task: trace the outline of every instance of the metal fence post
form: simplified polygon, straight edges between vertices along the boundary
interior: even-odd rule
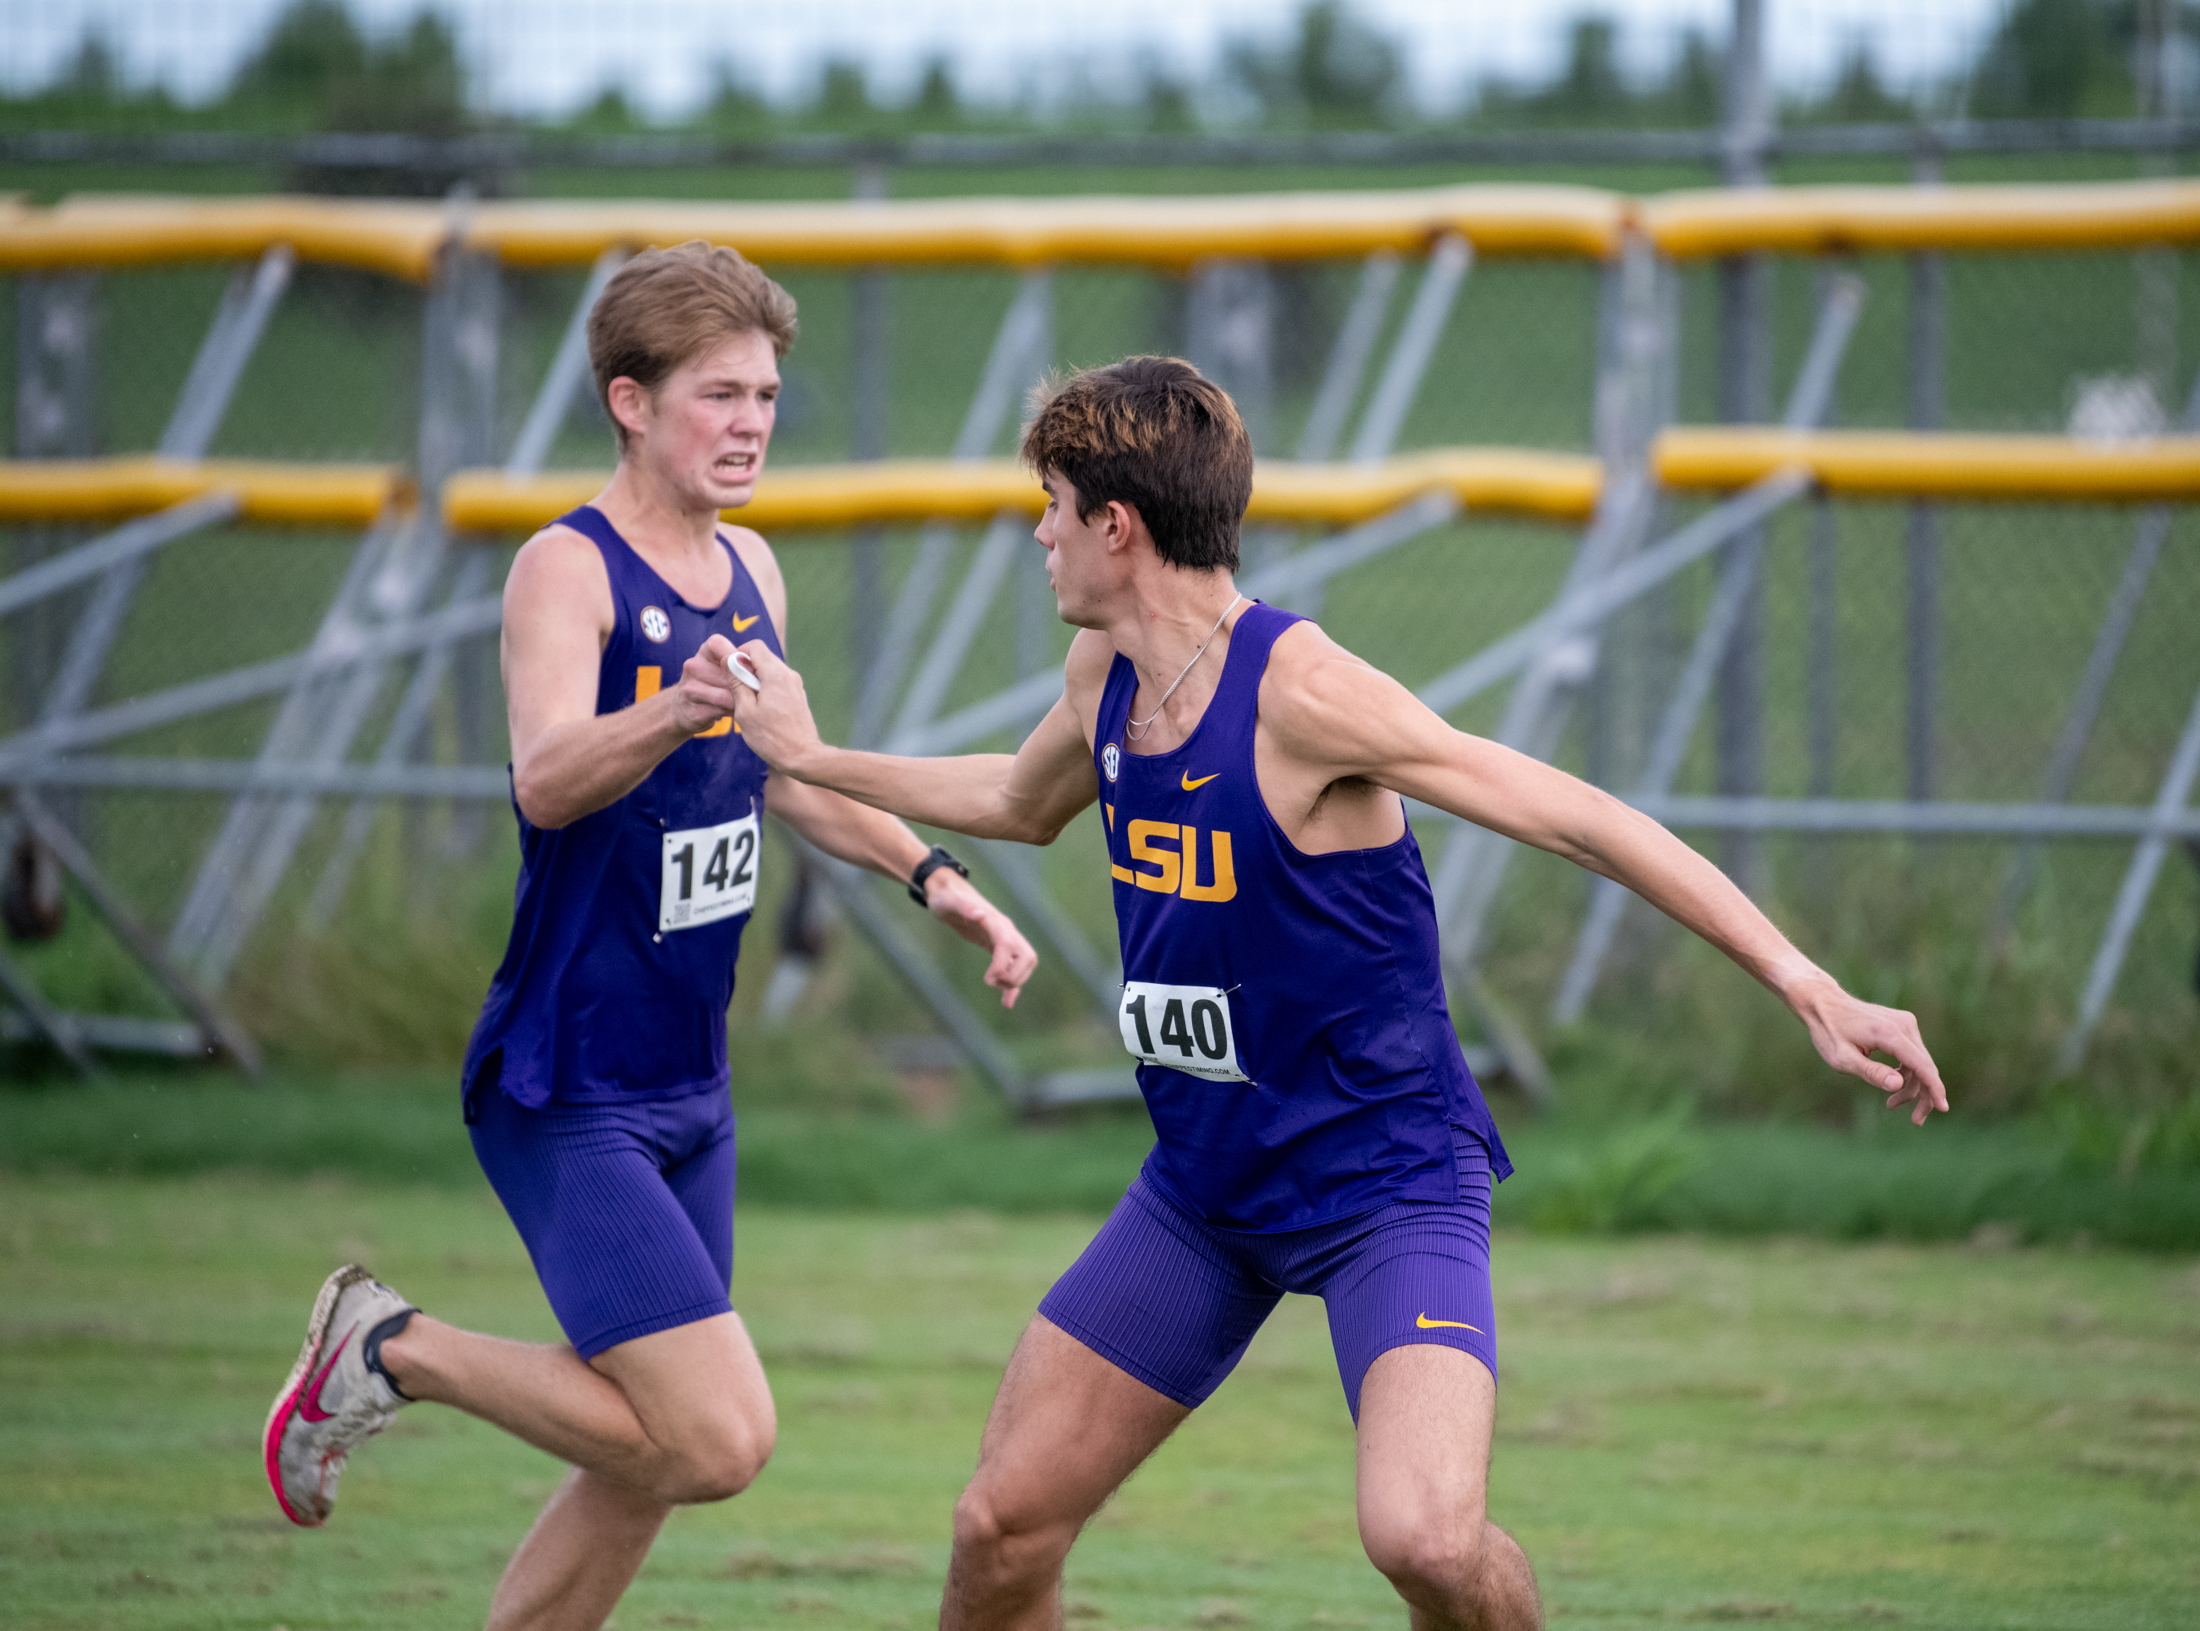
[[[1759,591],[1764,534],[1761,526],[1744,535],[1746,545],[1730,548],[1723,559],[1715,595],[1679,681],[1661,718],[1637,798],[1669,793],[1726,646],[1738,635],[1745,609]],[[1810,351],[1791,393],[1783,421],[1791,430],[1816,427],[1831,403],[1838,370],[1864,301],[1865,286],[1860,278],[1845,276],[1827,282]],[[1581,1017],[1629,897],[1625,887],[1601,877],[1591,885],[1591,908],[1553,1006],[1553,1019],[1567,1024]]]
[[[1719,314],[1718,417],[1725,422],[1758,423],[1770,417],[1771,389],[1770,327],[1773,265],[1760,254],[1724,258],[1718,264]],[[1761,791],[1763,775],[1763,607],[1761,583],[1753,583],[1738,613],[1734,634],[1722,663],[1716,693],[1715,737],[1718,790],[1727,795],[1752,796]],[[1723,174],[1729,187],[1761,186],[1767,179],[1765,156],[1772,134],[1773,109],[1764,63],[1763,0],[1734,0],[1727,66]],[[1746,891],[1758,892],[1761,848],[1752,834],[1732,832],[1723,842],[1723,866]],[[1733,559],[1756,552],[1762,538],[1745,533],[1729,547]]]
[[[883,268],[868,265],[852,276],[850,327],[851,360],[850,457],[858,462],[886,458],[890,445],[889,279]],[[886,618],[883,528],[873,525],[858,529],[850,545],[849,652],[859,673],[875,658]],[[870,160],[856,166],[852,195],[861,203],[886,199],[890,179],[885,165]]]
[[[1599,361],[1593,406],[1595,445],[1606,471],[1643,471],[1650,441],[1664,420],[1666,382],[1673,360],[1666,346],[1664,287],[1671,271],[1646,238],[1630,231],[1619,255],[1603,267],[1599,306]],[[1642,703],[1648,693],[1644,621],[1639,614],[1620,618],[1606,632],[1589,698],[1586,769],[1588,780],[1606,787],[1630,779],[1637,773],[1647,719]]]
[[[1474,255],[1470,242],[1456,233],[1443,236],[1432,246],[1419,283],[1375,383],[1348,453],[1354,464],[1375,464],[1394,452],[1398,438],[1421,389],[1462,288],[1473,267]],[[1371,267],[1362,292],[1369,295],[1370,323],[1379,322],[1382,308],[1373,297],[1378,290],[1385,304],[1395,273],[1384,274]],[[1283,604],[1310,618],[1320,616],[1326,584],[1317,582]],[[1349,355],[1343,342],[1356,336],[1342,335],[1332,363],[1351,362],[1356,372],[1366,361]]]
[[[1351,302],[1335,336],[1293,457],[1302,462],[1320,462],[1332,459],[1365,379],[1400,272],[1400,258],[1390,250],[1378,250],[1365,257]],[[1277,524],[1247,530],[1241,551],[1241,569],[1257,571],[1287,553],[1294,530]],[[1305,603],[1294,601],[1288,608],[1310,616],[1319,614],[1320,596],[1314,589]]]
[[[1048,667],[1051,661],[1053,631],[1060,621],[1051,588],[1045,553],[1028,534],[1015,569],[1017,672],[1020,679]],[[1051,277],[1039,272],[1028,354],[1029,372],[1041,378],[1051,366],[1054,353],[1053,288]]]
[[[1365,258],[1350,306],[1335,338],[1294,456],[1301,461],[1325,461],[1333,457],[1373,356],[1400,272],[1400,258],[1390,250],[1377,250]]]
[[[291,277],[295,258],[287,245],[268,250],[254,268],[240,268],[229,283],[157,448],[162,457],[189,461],[203,457],[220,427],[239,382]],[[88,703],[113,642],[119,636],[137,586],[149,563],[149,553],[131,553],[108,568],[71,632],[39,710],[42,724],[80,712]],[[169,513],[181,517],[190,507],[181,505]]]
[[[1808,598],[1805,663],[1805,720],[1808,797],[1832,798],[1836,782],[1839,745],[1839,516],[1832,499],[1822,491],[1813,495],[1807,550]],[[1807,886],[1821,902],[1830,890],[1832,850],[1822,837],[1813,837],[1806,846]]]
[[[458,262],[455,359],[460,433],[454,444],[468,466],[494,463],[499,442],[498,389],[503,291],[501,265],[494,256],[468,252]],[[494,649],[487,639],[461,641],[449,655],[457,754],[460,762],[479,762],[494,737],[502,696]],[[479,801],[455,801],[448,809],[444,848],[447,855],[464,856],[478,849],[486,835],[489,812]],[[408,612],[425,603],[429,586],[423,583]],[[439,476],[435,504],[440,529]]]
[[[1656,426],[1645,418],[1659,398],[1660,334],[1654,320],[1607,323],[1599,377],[1599,434],[1610,475],[1590,527],[1585,531],[1555,602],[1563,605],[1635,555],[1656,509],[1646,455]],[[1432,891],[1444,941],[1444,964],[1456,988],[1487,1015],[1492,1005],[1473,974],[1484,935],[1514,848],[1508,839],[1462,822],[1449,834],[1432,876]],[[1557,629],[1523,669],[1496,733],[1497,741],[1534,757],[1546,758],[1555,750],[1577,696],[1600,666],[1600,629]],[[1647,241],[1631,238],[1623,253],[1621,278],[1635,287],[1622,304],[1655,311],[1658,262]],[[1516,1060],[1516,1074],[1532,1086],[1541,1064]],[[1516,1028],[1502,1044],[1510,1057],[1525,1037]],[[1547,1079],[1535,1096],[1549,1096]]]
[[[2177,369],[2180,254],[2168,245],[2150,245],[2136,252],[2136,370],[2152,384],[2158,401],[2170,402]],[[2137,78],[2140,117],[2172,124],[2179,116],[2178,100],[2188,66],[2183,60],[2182,7],[2173,0],[2140,0]],[[2138,168],[2143,176],[2173,175],[2174,159],[2167,153],[2142,154]]]
[[[2081,998],[2079,1014],[2064,1039],[2055,1064],[2059,1074],[2068,1076],[2079,1068],[2108,1001],[2172,840],[2168,824],[2184,810],[2196,780],[2200,780],[2200,693],[2196,697],[2151,811],[2155,827],[2140,840],[2123,880]]]
[[[591,381],[587,351],[587,322],[597,298],[631,253],[621,246],[604,251],[595,262],[503,467],[508,476],[519,479],[538,473],[573,408]],[[452,641],[425,647],[376,755],[376,767],[393,770],[411,755],[430,722],[430,716],[455,655]],[[354,866],[370,835],[378,801],[363,797],[353,802],[310,897],[304,920],[310,930],[324,929],[340,907]],[[457,606],[485,589],[491,561],[483,548],[469,548],[454,575],[445,603]],[[493,657],[493,644],[485,635],[472,643],[471,660],[487,665]],[[482,686],[489,695],[500,694],[502,683],[483,675]]]
[[[2039,797],[2043,804],[2060,804],[2066,799],[2105,698],[2108,686],[2169,534],[2175,513],[2166,505],[2144,511],[2117,585],[2113,590],[2078,685],[2071,708],[2050,755]],[[2003,955],[2011,944],[2021,904],[2036,878],[2044,853],[2044,840],[2033,836],[2019,846],[2009,863],[1990,928],[1988,944],[1994,955]],[[2196,374],[2178,429],[2188,434],[2200,429],[2200,374]]]
[[[451,194],[445,237],[425,303],[418,463],[421,501],[409,527],[378,526],[363,542],[314,639],[316,655],[414,621],[440,573],[449,546],[441,521],[440,488],[451,472],[481,458],[484,439],[494,437],[498,280],[494,259],[471,254],[463,247],[473,194],[461,186]],[[278,795],[246,791],[234,801],[169,934],[171,954],[192,962],[209,987],[218,989],[270,902],[309,827],[319,795],[308,792]],[[323,765],[340,763],[366,720],[384,679],[384,661],[361,662],[344,673],[326,674],[310,659],[296,676],[258,757],[258,765],[270,768],[296,758]],[[422,819],[416,806],[407,808],[409,822]],[[421,849],[416,831],[407,852]]]
[[[1920,501],[1909,506],[1906,545],[1906,643],[1905,783],[1909,800],[1925,803],[1936,796],[1939,653],[1939,514],[1934,504]],[[1940,430],[1945,418],[1945,260],[1939,253],[1927,252],[1910,256],[1908,424],[1915,430]],[[1922,126],[1912,172],[1917,186],[1936,186],[1941,178],[1941,154]]]
[[[1273,372],[1274,284],[1265,262],[1220,258],[1203,262],[1193,273],[1185,314],[1185,355],[1201,372],[1231,394],[1258,453],[1271,451],[1274,390]]]
[[[96,348],[99,281],[95,273],[21,274],[17,279],[16,396],[15,453],[24,458],[86,457],[96,451]],[[57,604],[28,613],[20,622],[13,640],[12,691],[18,711],[15,723],[22,726],[34,718],[57,665],[63,609]],[[69,529],[29,528],[15,531],[9,572],[21,572],[74,540]]]
[[[850,728],[850,742],[857,747],[874,747],[884,731],[905,669],[949,563],[954,533],[949,523],[932,523],[923,530],[917,551],[883,626],[871,641],[867,660],[861,647],[854,656],[862,679]],[[1019,391],[1029,382],[1051,334],[1051,278],[1043,271],[1028,272],[1004,315],[954,445],[955,459],[983,459],[998,440],[1004,420],[1010,419]]]

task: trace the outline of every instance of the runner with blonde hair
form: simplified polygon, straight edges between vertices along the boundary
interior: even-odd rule
[[[958,864],[888,814],[771,773],[733,722],[735,640],[781,655],[787,592],[772,551],[754,530],[720,527],[720,511],[747,503],[762,472],[796,308],[785,291],[731,250],[695,243],[636,256],[610,280],[588,322],[591,362],[621,453],[607,489],[526,543],[506,583],[502,644],[522,856],[512,936],[465,1058],[463,1112],[480,1161],[526,1244],[568,1343],[538,1346],[477,1335],[430,1319],[354,1264],[331,1275],[314,1308],[304,1349],[267,1422],[265,1467],[286,1515],[309,1527],[327,1519],[347,1453],[414,1399],[456,1405],[573,1465],[503,1575],[489,1615],[492,1628],[595,1628],[605,1621],[674,1505],[723,1500],[748,1487],[773,1451],[777,1423],[764,1371],[730,1296],[735,1154],[725,1019],[742,932],[757,899],[764,808],[824,851],[907,883],[919,904],[992,955],[985,978],[1010,1006],[1037,962],[1022,934],[968,883]]]

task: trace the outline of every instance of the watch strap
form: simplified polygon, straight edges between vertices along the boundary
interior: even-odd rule
[[[926,889],[927,880],[935,872],[944,867],[966,878],[970,876],[968,867],[957,859],[943,847],[934,845],[916,867],[911,875],[908,886],[911,899],[920,907],[929,905]]]

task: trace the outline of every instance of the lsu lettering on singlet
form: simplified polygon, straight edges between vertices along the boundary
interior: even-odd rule
[[[538,829],[517,811],[522,849],[512,936],[468,1048],[463,1077],[470,1095],[496,1086],[476,1074],[501,1049],[501,1088],[524,1105],[673,1098],[728,1086],[725,1020],[742,933],[756,899],[767,767],[728,722],[675,748],[627,797],[557,830]],[[583,506],[559,521],[594,541],[608,569],[615,621],[600,658],[596,713],[615,713],[677,682],[683,664],[712,632],[782,648],[755,582],[722,536],[733,569],[731,589],[716,608],[691,607],[632,549],[597,509]]]
[[[1292,844],[1270,814],[1254,777],[1258,692],[1275,639],[1299,617],[1256,602],[1238,617],[1215,695],[1186,743],[1164,754],[1129,753],[1124,728],[1139,682],[1130,660],[1116,656],[1099,705],[1095,746],[1125,980],[1118,1020],[1159,1139],[1144,1168],[1147,1181],[1193,1214],[1224,1228],[1269,1232],[1327,1224],[1400,1201],[1455,1202],[1459,1186],[1454,1124],[1483,1140],[1498,1178],[1512,1171],[1483,1098],[1462,1056],[1444,996],[1431,889],[1412,830],[1385,847],[1309,856]]]

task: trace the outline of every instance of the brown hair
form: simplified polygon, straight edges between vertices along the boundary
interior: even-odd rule
[[[627,433],[610,411],[608,392],[613,381],[626,376],[651,393],[678,367],[713,345],[742,334],[757,333],[770,340],[776,356],[785,357],[797,335],[796,304],[788,292],[734,250],[695,240],[669,249],[648,249],[630,259],[607,283],[590,314],[587,327],[590,360],[598,392],[623,449]]]
[[[1236,569],[1240,524],[1252,492],[1253,453],[1249,436],[1230,396],[1186,361],[1168,356],[1135,356],[1107,366],[1079,371],[1034,392],[1036,414],[1023,433],[1022,456],[1037,471],[1061,476],[1075,488],[1081,521],[1114,500],[1138,510],[1164,563],[1192,570]]]

